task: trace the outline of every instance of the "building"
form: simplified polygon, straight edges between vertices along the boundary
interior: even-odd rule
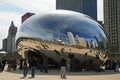
[[[56,9],[62,9],[75,11],[80,12],[89,16],[95,19],[96,21],[97,19],[97,0],[56,0]]]
[[[35,15],[35,13],[28,13],[30,12],[26,13],[22,16],[21,20],[21,24],[22,23],[27,19],[33,15]]]
[[[2,45],[2,49],[3,51],[7,52],[7,38],[6,38],[4,39],[3,40]]]
[[[75,45],[76,44],[75,41],[73,34],[70,32],[68,32],[68,35],[70,42],[71,45]]]
[[[110,53],[114,55],[120,55],[120,0],[104,0],[104,27],[106,30],[108,34],[109,43]]]
[[[14,23],[12,22],[14,21],[12,21],[8,31],[7,42],[7,53],[9,54],[13,54],[16,50],[15,40],[15,36],[17,31],[17,27],[15,27]]]

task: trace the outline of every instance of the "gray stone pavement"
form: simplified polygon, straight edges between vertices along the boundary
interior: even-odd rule
[[[65,79],[61,79],[60,76],[60,70],[51,69],[50,71],[49,69],[49,73],[43,73],[38,70],[36,70],[36,73],[35,78],[29,78],[31,77],[30,73],[30,69],[26,78],[21,77],[24,75],[22,75],[22,71],[19,70],[15,71],[7,72],[5,71],[0,73],[0,80],[120,80],[120,72],[109,71],[101,72],[100,73],[92,71],[93,72],[73,72],[67,73],[67,78]]]

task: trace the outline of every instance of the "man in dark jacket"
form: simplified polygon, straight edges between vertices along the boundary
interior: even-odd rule
[[[31,62],[30,60],[31,70],[31,77],[34,78],[35,76],[35,70],[37,65],[37,61],[35,57],[32,57]]]
[[[62,55],[62,58],[60,62],[61,70],[61,78],[66,78],[66,60]]]

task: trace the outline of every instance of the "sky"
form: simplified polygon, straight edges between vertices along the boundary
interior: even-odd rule
[[[10,26],[12,20],[13,21],[14,21],[15,26],[19,28],[21,24],[21,16],[25,14],[27,12],[29,12],[39,14],[45,12],[50,12],[56,9],[56,0],[0,0],[0,50],[2,47],[2,40],[7,37],[8,33],[8,30]],[[98,20],[103,21],[103,0],[98,0],[97,2],[97,6],[98,12],[97,10],[98,15],[97,13]]]

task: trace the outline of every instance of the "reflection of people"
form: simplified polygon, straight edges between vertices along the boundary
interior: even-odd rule
[[[64,48],[61,48],[61,52],[64,53]]]
[[[84,56],[85,57],[86,57],[88,53],[86,52]]]
[[[47,67],[48,63],[48,57],[43,55],[43,61],[44,73],[48,73],[48,65]]]
[[[63,56],[60,62],[61,70],[61,78],[66,78],[66,60]]]
[[[68,64],[66,64],[67,72],[71,72],[70,71],[71,60],[68,56],[67,61],[66,63]]]

